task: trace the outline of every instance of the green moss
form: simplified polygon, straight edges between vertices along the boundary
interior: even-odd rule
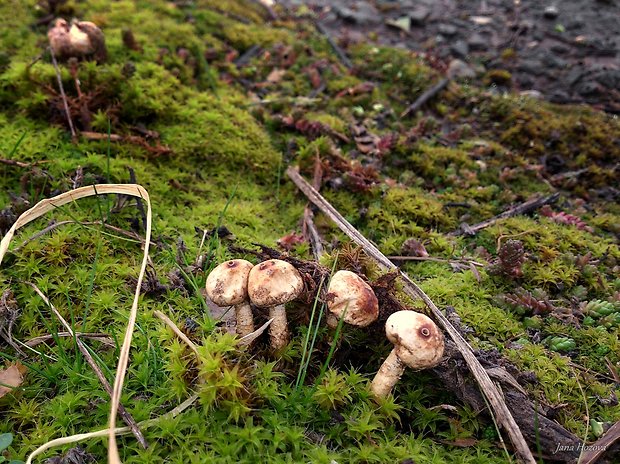
[[[134,137],[150,129],[151,139],[118,142],[71,140],[57,90],[56,73],[47,56],[34,60],[46,46],[45,27],[30,27],[41,13],[33,0],[0,4],[9,26],[0,32],[0,152],[4,158],[39,164],[31,168],[0,164],[2,208],[19,195],[30,203],[70,189],[81,171],[82,183],[129,182],[129,166],[153,201],[152,275],[169,289],[142,297],[123,402],[138,421],[159,416],[196,392],[200,402],[176,418],[161,420],[144,432],[155,446],[141,451],[131,436],[122,439],[123,462],[327,462],[505,462],[506,456],[494,445],[493,425],[438,385],[429,373],[407,372],[389,399],[374,401],[367,383],[391,348],[380,329],[345,330],[330,364],[325,359],[334,335],[319,327],[304,383],[294,388],[305,335],[313,333],[307,325],[309,308],[300,303],[291,308],[293,341],[281,358],[274,358],[261,343],[240,349],[209,314],[201,293],[207,272],[221,259],[240,256],[228,250],[226,239],[208,239],[201,247],[202,231],[224,224],[234,235],[238,246],[252,247],[256,243],[275,246],[278,238],[299,227],[306,201],[281,173],[288,163],[299,164],[304,177],[312,177],[317,153],[325,163],[323,194],[350,222],[388,254],[399,254],[406,238],[422,240],[434,261],[408,262],[403,267],[440,307],[451,305],[472,330],[469,340],[475,347],[498,349],[521,369],[535,372],[539,380],[526,387],[542,402],[563,405],[557,420],[575,433],[585,434],[584,415],[608,423],[620,420],[620,407],[596,399],[610,397],[614,387],[602,380],[619,360],[618,328],[603,314],[581,314],[588,304],[601,300],[608,308],[619,289],[618,206],[590,198],[591,209],[577,212],[596,232],[590,232],[537,215],[502,220],[471,238],[446,235],[461,223],[485,220],[536,193],[552,191],[538,165],[548,152],[563,157],[567,169],[587,167],[584,184],[603,185],[614,175],[608,164],[617,158],[616,121],[593,111],[561,108],[509,98],[495,98],[473,88],[450,87],[421,120],[396,116],[439,75],[414,54],[385,47],[351,46],[347,51],[357,66],[355,75],[347,73],[326,42],[310,25],[284,21],[267,26],[261,6],[249,1],[146,2],[93,0],[66,3],[61,14],[95,21],[104,28],[109,51],[108,63],[80,62],[78,73],[82,93],[89,95],[90,122],[75,114],[76,128]],[[75,327],[90,332],[104,331],[119,344],[141,255],[140,243],[111,229],[72,223],[32,241],[5,258],[0,274],[14,293],[21,311],[12,336],[21,341],[62,330],[26,281],[35,283]],[[51,438],[103,428],[109,407],[96,378],[68,337],[37,346],[43,355],[29,355],[25,388],[14,402],[0,405],[0,433],[11,432],[17,437],[9,458],[19,458]],[[27,226],[16,238],[13,248],[54,220],[96,221],[103,217],[112,227],[143,232],[136,203],[101,197],[62,207]],[[324,124],[350,137],[349,126],[355,123],[382,137],[395,133],[393,146],[380,155],[361,155],[354,145],[279,128],[276,116],[291,114]],[[518,237],[527,252],[522,276],[511,279],[466,267],[469,260],[492,261],[499,241]],[[532,317],[496,305],[497,296],[520,288],[539,296],[544,288],[558,311]],[[329,170],[334,148],[346,159],[376,169],[373,186],[359,190],[337,180],[351,173]],[[348,238],[320,213],[314,219],[329,248],[323,262],[329,265]],[[151,313],[163,310],[201,346],[199,360]],[[88,340],[110,379],[117,356],[116,349]],[[233,48],[240,54],[256,44],[266,50],[240,70],[226,56]],[[61,78],[70,103],[80,103],[74,79],[61,63]],[[326,89],[310,101],[312,65],[320,69]],[[144,51],[127,50],[122,43],[121,30],[131,29]],[[372,92],[336,97],[338,93],[369,80],[376,84]],[[107,454],[104,441],[85,441],[84,446],[100,460]],[[568,213],[582,206],[568,193],[557,205]],[[477,446],[459,450],[444,443],[475,437]],[[204,269],[184,268],[201,252],[209,256]],[[553,338],[572,341],[561,354],[549,352]],[[173,286],[179,266],[188,274],[186,287]],[[263,83],[275,68],[287,70],[279,82]],[[361,262],[372,281],[381,275],[374,266]],[[179,237],[188,246],[183,258],[176,258]],[[296,257],[308,255],[307,243],[290,252]],[[148,149],[160,143],[171,151],[158,155]],[[573,364],[600,375],[573,374]],[[421,304],[403,297],[403,302],[421,311]],[[15,355],[3,345],[3,359]]]

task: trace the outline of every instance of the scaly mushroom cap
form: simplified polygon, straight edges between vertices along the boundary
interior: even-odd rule
[[[416,369],[423,369],[432,367],[438,364],[443,354],[444,348],[444,338],[442,333],[434,322],[428,317],[420,313],[406,310],[393,313],[386,321],[386,336],[394,345],[396,354],[401,361],[410,367]]]
[[[346,323],[362,327],[368,326],[378,318],[379,308],[377,299],[371,287],[356,274],[350,271],[344,270],[339,270],[333,276],[330,282],[326,299],[328,308],[331,313],[338,318],[342,317]]]
[[[60,57],[69,54],[71,49],[71,43],[69,33],[69,25],[64,19],[60,18],[55,21],[54,26],[48,32],[48,37],[52,51],[53,51],[54,55]]]
[[[248,283],[248,292],[250,299],[256,306],[265,308],[283,304],[296,298],[301,292],[304,286],[302,278],[296,268],[290,264],[282,260],[272,259],[261,263],[253,267],[249,274]]]
[[[227,306],[239,304],[246,300],[248,295],[248,277],[250,272],[254,265],[248,261],[241,259],[236,259],[222,263],[212,270],[207,278],[206,285],[206,292],[213,302],[219,306]]]
[[[52,51],[58,59],[94,57],[97,61],[104,61],[107,55],[104,35],[100,28],[92,22],[73,20],[70,25],[63,18],[55,20],[54,27],[48,31],[48,37]]]

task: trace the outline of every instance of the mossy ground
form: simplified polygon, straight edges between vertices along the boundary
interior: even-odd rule
[[[398,118],[409,102],[439,76],[433,64],[404,51],[360,45],[349,48],[356,70],[349,74],[309,24],[287,20],[266,25],[255,2],[68,1],[59,13],[97,22],[105,32],[110,57],[106,64],[80,63],[81,91],[91,96],[86,111],[91,117],[75,117],[78,129],[129,135],[139,126],[155,132],[171,153],[159,154],[132,142],[72,141],[59,108],[55,72],[45,52],[45,26],[32,26],[41,15],[34,1],[8,0],[0,8],[7,21],[0,34],[0,156],[38,165],[28,169],[2,164],[0,204],[10,206],[13,194],[31,203],[71,188],[81,167],[82,184],[129,182],[129,166],[150,194],[154,207],[153,269],[163,284],[178,266],[177,241],[182,237],[190,263],[199,251],[200,230],[226,225],[240,246],[269,245],[298,226],[306,202],[282,176],[286,164],[298,164],[309,178],[317,153],[327,164],[322,192],[346,218],[390,256],[398,253],[407,238],[422,240],[433,257],[485,261],[496,254],[498,238],[516,237],[523,242],[528,256],[519,279],[455,269],[442,262],[411,262],[403,267],[440,306],[452,305],[472,331],[470,342],[479,349],[497,349],[523,371],[532,371],[538,379],[527,387],[533,398],[558,407],[558,421],[573,433],[595,439],[589,419],[604,424],[620,420],[611,370],[620,368],[618,324],[585,326],[580,310],[586,302],[601,299],[618,303],[620,251],[618,244],[620,206],[605,199],[618,179],[619,123],[611,117],[583,108],[562,108],[454,84],[422,114]],[[123,402],[138,421],[159,416],[197,391],[201,405],[144,431],[151,448],[142,451],[131,436],[120,439],[123,462],[447,462],[505,462],[493,424],[439,387],[429,374],[405,374],[392,397],[378,404],[369,397],[368,382],[390,349],[378,324],[365,331],[346,329],[330,366],[320,378],[333,334],[321,328],[304,383],[295,387],[310,309],[299,304],[291,308],[294,341],[278,359],[261,346],[240,350],[205,310],[199,290],[209,268],[230,255],[225,240],[207,240],[212,259],[193,277],[196,288],[172,288],[156,296],[143,295]],[[21,311],[12,336],[23,341],[62,329],[27,282],[34,282],[81,332],[107,332],[117,342],[122,335],[140,258],[140,244],[101,227],[72,224],[32,241],[4,260],[1,273],[5,287],[11,287]],[[22,459],[34,448],[55,437],[97,429],[105,425],[109,401],[71,339],[60,339],[38,347],[21,360],[29,369],[23,389],[0,404],[0,431],[16,435],[9,457]],[[536,215],[503,220],[471,237],[448,236],[461,222],[478,223],[537,192],[559,191],[563,194],[556,209],[575,214],[592,227],[592,232]],[[115,209],[115,198],[82,200],[26,227],[15,240],[17,245],[51,220],[104,221],[114,226],[140,232],[140,216],[134,204]],[[182,326],[187,318],[197,322],[192,334],[201,345],[201,364],[151,313],[158,308]],[[535,316],[530,309],[505,305],[498,296],[520,289],[544,293],[558,311]],[[381,154],[369,155],[333,136],[333,131],[351,136],[351,125],[362,126],[389,145]],[[109,379],[119,351],[91,342]],[[335,253],[345,237],[319,215],[316,222]],[[280,115],[317,122],[320,134],[283,126]],[[264,50],[240,68],[230,60],[256,44]],[[549,337],[570,337],[575,343],[569,351],[550,352]],[[105,455],[105,441],[91,440],[82,445],[101,462]],[[120,36],[130,27],[143,51],[127,50]],[[67,66],[62,66],[62,79],[70,99],[78,96]],[[318,71],[326,90],[311,97],[314,69]],[[585,169],[578,179],[552,175]],[[1,356],[10,361],[17,353],[3,345]],[[294,252],[308,259],[308,245],[299,245]],[[277,78],[266,80],[275,68],[285,71]]]

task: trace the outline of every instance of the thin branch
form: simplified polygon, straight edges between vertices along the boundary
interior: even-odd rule
[[[68,123],[73,140],[76,138],[76,132],[72,120],[68,104],[66,95],[63,87],[61,75],[59,67],[53,51],[50,46],[50,52],[53,66],[55,70],[60,92],[62,99]]]
[[[105,333],[93,333],[75,332],[74,334],[70,332],[59,332],[54,335],[49,334],[32,338],[24,343],[27,346],[33,348],[42,343],[52,340],[56,337],[62,337],[60,338],[70,337],[74,336],[80,338],[85,338],[99,341],[104,344],[110,346],[114,346],[115,342],[111,339],[109,335]]]
[[[601,438],[591,445],[587,445],[584,447],[584,451],[579,462],[581,464],[593,464],[599,460],[603,456],[605,452],[611,449],[612,445],[620,440],[620,421],[609,428],[605,434]]]
[[[438,83],[421,94],[412,104],[407,107],[403,113],[401,113],[401,117],[405,117],[412,113],[414,113],[427,102],[434,97],[445,88],[446,88],[450,81],[450,78],[442,78]]]
[[[332,48],[342,63],[347,69],[353,69],[353,64],[344,51],[334,40],[331,36],[329,32],[325,27],[320,21],[316,21],[315,24],[316,29],[323,35],[324,35],[329,44]]]
[[[14,249],[11,252],[15,254],[32,241],[37,239],[51,232],[61,226],[69,224],[76,224],[87,227],[89,226],[100,225],[108,229],[125,236],[128,238],[140,243],[144,243],[144,239],[135,233],[122,229],[116,227],[109,224],[102,223],[101,221],[83,222],[72,220],[64,220],[66,221],[55,222],[47,227],[39,231],[27,239]],[[157,245],[151,241],[152,247]]]
[[[441,258],[426,256],[428,257],[404,256],[388,256],[388,259],[392,261],[426,261],[441,262],[451,264],[457,264],[472,265],[484,268],[485,264],[470,260],[462,259],[456,259],[458,260]]]
[[[472,348],[423,290],[419,287],[403,272],[399,271],[404,283],[403,291],[415,299],[421,299],[430,310],[435,318],[452,339],[466,362],[481,390],[487,398],[497,420],[506,431],[520,459],[529,464],[535,464],[536,462],[528,446],[520,429],[507,406],[501,393],[486,371],[474,355]],[[306,196],[314,204],[333,221],[337,224],[339,228],[355,242],[362,247],[367,254],[376,261],[380,268],[386,271],[399,270],[384,254],[349,223],[344,218],[340,213],[307,182],[300,175],[296,169],[289,167],[286,172],[289,177]]]
[[[519,215],[526,214],[539,208],[544,205],[553,203],[557,201],[561,193],[555,193],[544,197],[534,197],[499,214],[489,219],[474,225],[470,226],[466,224],[461,225],[458,230],[452,232],[448,235],[452,236],[463,235],[475,235],[478,231],[488,227],[503,219]]]
[[[29,168],[41,163],[41,161],[40,161],[33,163],[26,163],[10,159],[6,159],[0,158],[0,164],[2,164],[24,168]]]
[[[310,202],[305,206],[302,227],[302,233],[306,239],[310,242],[314,258],[318,262],[324,251],[320,235],[313,220],[314,214]],[[320,157],[317,152],[316,156],[313,177],[313,187],[319,192],[322,181],[322,174],[323,174]]]
[[[97,377],[108,394],[112,397],[112,387],[103,373],[82,341],[76,335],[69,324],[58,311],[45,295],[35,284],[28,282],[27,284],[33,288],[60,321],[65,328],[74,338],[78,348],[89,364],[95,373]],[[135,420],[122,404],[119,404],[118,409],[119,414],[130,428],[135,437],[144,449],[148,448],[148,444],[138,426]]]

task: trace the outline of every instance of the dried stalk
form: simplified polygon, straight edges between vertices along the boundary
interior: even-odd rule
[[[401,271],[367,239],[349,223],[344,218],[338,211],[307,182],[303,179],[295,168],[289,167],[286,172],[289,177],[306,196],[314,204],[333,221],[337,224],[339,228],[355,242],[362,247],[367,254],[376,261],[380,268],[386,271],[398,270],[404,282],[403,291],[413,298],[422,300],[442,327],[451,337],[467,364],[482,391],[488,400],[495,417],[508,434],[517,454],[522,461],[529,464],[535,464],[536,462],[519,428],[506,404],[502,395],[474,354],[471,347],[423,290],[414,283],[406,274]]]
[[[42,299],[60,321],[72,338],[74,338],[78,348],[89,364],[107,393],[112,397],[112,387],[105,376],[80,338],[76,336],[69,323],[63,317],[40,289],[33,283],[27,282]],[[127,410],[119,402],[118,411],[125,422],[130,428],[135,437],[144,449],[148,448],[148,444],[146,441],[135,420]]]
[[[461,235],[474,235],[480,230],[490,226],[503,219],[528,213],[537,209],[546,204],[550,204],[556,202],[561,194],[555,193],[544,197],[534,197],[491,218],[471,226],[464,224],[457,230],[448,234],[452,236]]]

